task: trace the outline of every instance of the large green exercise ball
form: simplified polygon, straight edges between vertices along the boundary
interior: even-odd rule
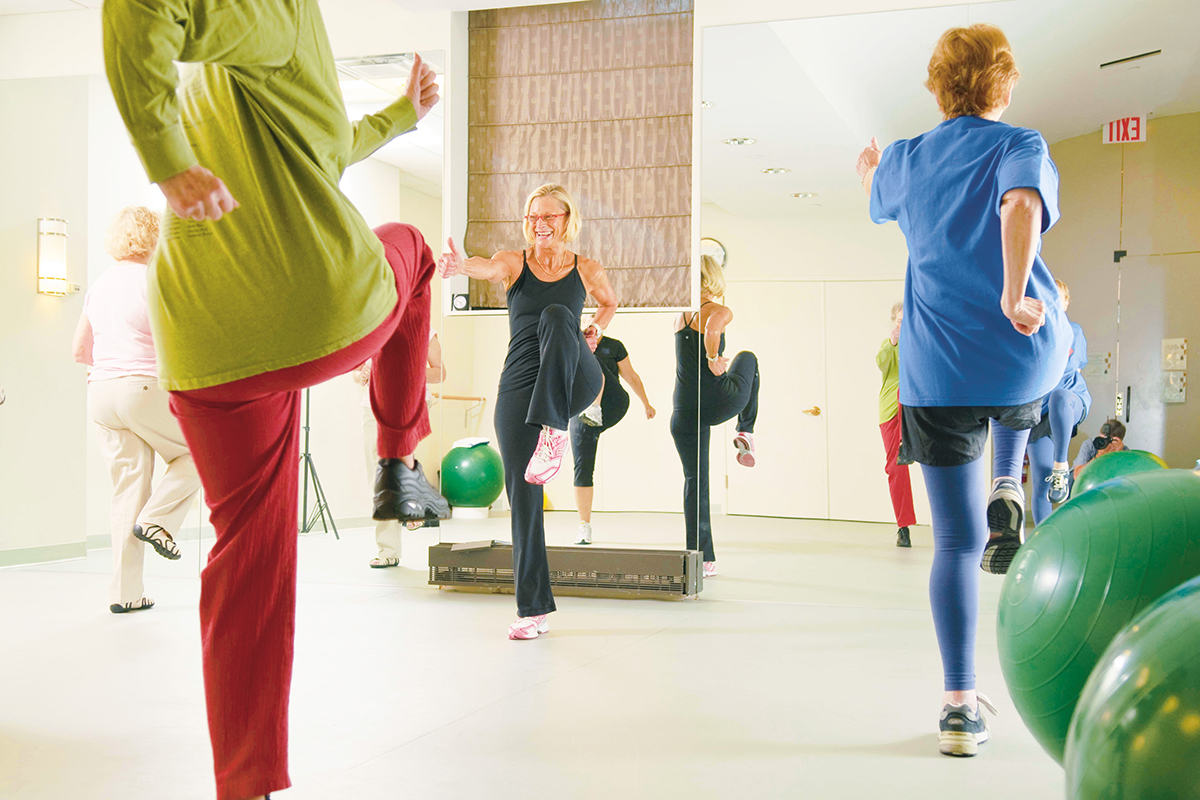
[[[1020,715],[1037,740],[1057,760],[1061,762],[1070,719],[1088,677],[1104,649],[1133,616],[1169,590],[1200,573],[1200,476],[1189,470],[1156,470],[1116,478],[1064,505],[1042,523],[1017,554],[1003,585],[998,615],[999,656],[1009,692]]]
[[[1086,685],[1071,724],[1064,763],[1067,780],[1067,797],[1079,800],[1123,800],[1135,798],[1200,798],[1200,579],[1193,579],[1166,594],[1140,615],[1117,636],[1101,658]]]
[[[441,492],[451,506],[473,508],[486,508],[496,500],[504,488],[504,470],[500,454],[488,444],[487,440],[473,439],[456,442],[443,458],[441,470]]]
[[[1165,468],[1166,464],[1161,458],[1147,451],[1137,450],[1128,450],[1109,453],[1094,459],[1082,469],[1072,489],[1072,497],[1077,497],[1095,488],[1106,481],[1120,476]]]

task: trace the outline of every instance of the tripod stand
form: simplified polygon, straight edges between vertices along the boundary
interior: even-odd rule
[[[317,473],[314,460],[309,449],[310,414],[311,406],[310,389],[305,389],[305,416],[303,429],[304,433],[304,449],[301,457],[303,473],[303,501],[301,517],[301,533],[307,533],[314,528],[319,517],[326,534],[332,526],[336,539],[340,539],[335,523]],[[315,500],[312,516],[308,515],[308,491],[310,472],[314,490]]]

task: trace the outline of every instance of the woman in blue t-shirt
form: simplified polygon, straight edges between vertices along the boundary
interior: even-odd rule
[[[1087,344],[1081,325],[1069,321],[1073,336],[1066,368],[1057,387],[1042,402],[1042,420],[1031,432],[1027,450],[1030,463],[1030,484],[1033,489],[1032,508],[1035,525],[1039,525],[1052,511],[1052,503],[1062,503],[1068,498],[1071,482],[1071,466],[1068,459],[1070,441],[1089,412],[1092,400],[1081,371],[1087,362]],[[1060,280],[1056,280],[1064,311],[1068,310],[1070,299],[1068,286]]]
[[[979,598],[978,569],[991,530],[1004,534],[1002,542],[1020,547],[1024,502],[1018,475],[1029,431],[1040,419],[1041,401],[1057,384],[1065,365],[1070,333],[1051,275],[1039,256],[1040,236],[1058,219],[1057,172],[1041,134],[1000,122],[1019,74],[1005,35],[992,25],[946,30],[933,50],[926,87],[934,94],[945,120],[931,131],[880,150],[874,139],[859,157],[858,171],[870,196],[870,215],[875,222],[898,221],[910,249],[904,297],[905,335],[900,341],[901,460],[920,462],[931,505],[935,550],[930,582],[931,603],[945,677],[939,749],[947,755],[972,756],[989,735],[976,695],[974,657]],[[996,420],[991,495],[982,456],[991,420]]]

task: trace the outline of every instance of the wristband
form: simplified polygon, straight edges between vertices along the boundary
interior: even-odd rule
[[[709,362],[714,362],[720,358],[721,357],[719,353],[717,355],[711,356],[707,356],[707,354],[706,353],[706,357]]]

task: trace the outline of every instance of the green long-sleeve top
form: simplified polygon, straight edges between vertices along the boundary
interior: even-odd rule
[[[896,416],[899,407],[898,394],[899,377],[898,354],[898,347],[887,338],[883,340],[876,357],[877,364],[882,374],[882,384],[879,396],[879,402],[880,424],[886,423]]]
[[[115,100],[150,180],[157,183],[198,163],[223,180],[241,206],[217,221],[195,222],[167,213],[149,275],[149,300],[161,382],[170,390],[197,389],[311,361],[347,346],[380,325],[397,303],[394,279],[380,242],[337,185],[344,170],[416,123],[416,113],[406,97],[354,124],[348,121],[324,24],[314,0],[104,0],[103,21],[106,69]],[[180,81],[173,61],[200,62]]]

